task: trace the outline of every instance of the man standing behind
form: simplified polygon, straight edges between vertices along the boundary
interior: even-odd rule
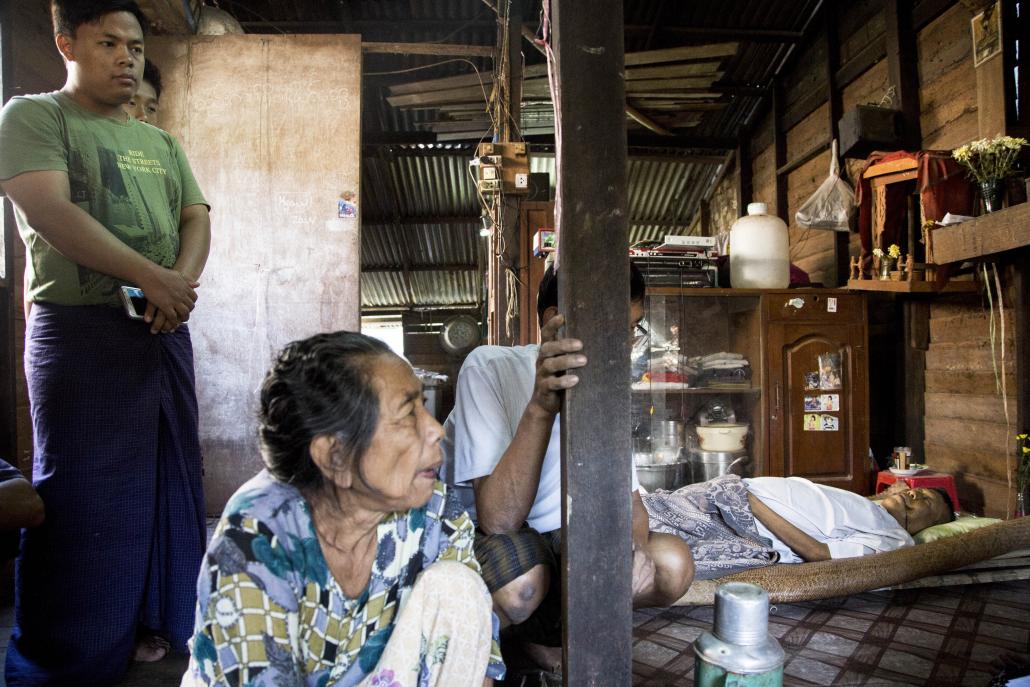
[[[186,327],[211,242],[208,209],[181,148],[170,135],[130,118],[122,108],[136,93],[144,66],[143,14],[133,0],[54,0],[52,7],[56,44],[68,71],[60,92],[13,98],[0,113],[0,186],[15,206],[19,229],[28,251],[24,290],[31,309],[27,322],[25,364],[34,433],[34,483],[46,507],[46,523],[26,533],[17,569],[16,625],[7,654],[7,685],[109,685],[119,681],[130,659],[157,660],[168,651],[162,635],[174,650],[183,650],[192,629],[196,577],[206,540],[191,340]],[[118,304],[121,285],[141,287],[148,301],[144,321],[130,319]]]
[[[159,101],[162,89],[160,70],[152,60],[146,57],[141,81],[135,95],[125,105],[126,112],[137,120],[157,126],[159,106]]]

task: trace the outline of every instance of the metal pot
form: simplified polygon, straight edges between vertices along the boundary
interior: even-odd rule
[[[690,471],[687,461],[662,465],[636,465],[637,476],[640,484],[650,493],[660,489],[672,491],[690,482]]]
[[[665,447],[682,447],[684,444],[684,427],[683,423],[677,420],[662,420],[654,423],[652,438],[652,444],[656,447],[660,446]]]
[[[744,477],[749,476],[751,465],[750,457],[746,453],[729,451],[708,451],[700,449],[691,449],[689,453],[689,461],[692,483],[704,482],[723,475],[732,473]]]

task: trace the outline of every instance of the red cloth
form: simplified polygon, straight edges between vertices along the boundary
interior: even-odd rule
[[[872,224],[873,223],[871,181],[863,176],[872,165],[905,158],[917,160],[917,183],[924,219],[940,221],[946,213],[972,215],[975,201],[974,189],[963,168],[951,157],[951,151],[928,151],[914,151],[875,152],[870,154],[860,176],[857,186],[856,202],[859,207],[858,230],[862,247],[861,264],[863,275],[870,277],[873,247],[878,247],[885,251],[891,243],[901,244],[902,232],[906,227],[905,218],[907,211],[907,192],[900,183],[886,186],[886,213],[883,233],[877,246],[873,245]]]

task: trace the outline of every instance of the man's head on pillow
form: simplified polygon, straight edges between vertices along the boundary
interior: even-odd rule
[[[910,488],[901,490],[893,490],[875,501],[881,506],[909,533],[913,534],[929,527],[954,520],[954,507],[950,497],[945,490],[930,488]]]

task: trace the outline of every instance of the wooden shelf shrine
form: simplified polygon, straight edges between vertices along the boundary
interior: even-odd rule
[[[950,281],[942,288],[938,288],[936,282],[926,281],[903,281],[872,279],[850,279],[846,287],[850,290],[905,293],[923,293],[927,294],[946,293],[974,293],[980,290],[979,284],[973,280],[955,281]]]
[[[908,180],[917,178],[918,162],[913,158],[903,158],[871,165],[864,173],[863,178],[872,179],[871,183],[872,187],[883,186],[895,182]]]
[[[1030,203],[1024,203],[983,215],[959,224],[935,228],[932,232],[932,258],[934,263],[940,265],[967,260],[971,260],[1030,245]]]

